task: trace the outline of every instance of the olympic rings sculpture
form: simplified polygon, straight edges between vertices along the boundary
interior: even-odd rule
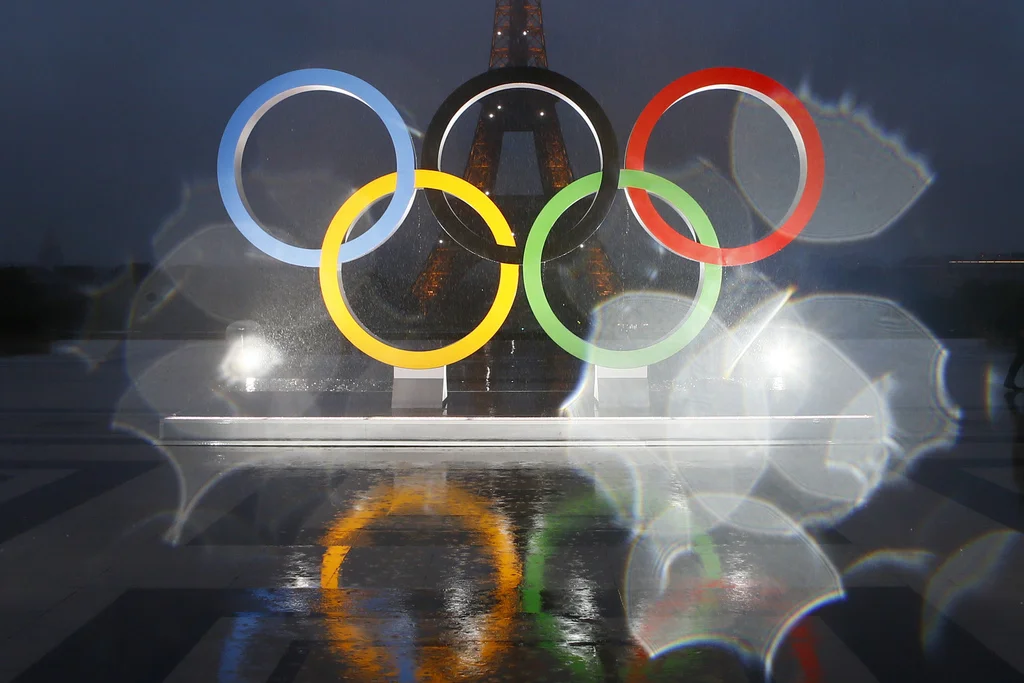
[[[731,67],[710,68],[684,76],[665,87],[644,108],[630,133],[622,170],[613,126],[595,99],[577,83],[551,70],[532,67],[515,67],[489,71],[466,82],[445,99],[428,127],[423,146],[423,169],[417,169],[410,132],[395,106],[372,85],[350,74],[327,69],[301,69],[271,79],[246,97],[230,118],[218,149],[217,176],[222,200],[234,224],[252,245],[275,260],[302,267],[319,267],[321,289],[328,312],[343,335],[359,350],[382,363],[413,369],[429,369],[456,363],[478,350],[495,335],[511,311],[516,296],[521,266],[526,297],[543,330],[565,351],[585,361],[610,368],[633,368],[654,364],[677,353],[695,338],[711,317],[721,289],[722,267],[748,264],[775,254],[795,239],[812,217],[822,193],[825,165],[822,142],[810,114],[796,96],[779,83],[757,72]],[[694,198],[669,180],[643,171],[651,132],[666,111],[681,100],[701,92],[724,89],[751,95],[770,106],[784,121],[797,146],[800,172],[796,196],[778,228],[756,243],[723,249],[706,214]],[[292,246],[272,236],[253,214],[242,186],[241,165],[246,143],[257,122],[275,104],[294,95],[311,91],[331,91],[349,96],[368,106],[384,123],[395,149],[396,171],[361,187],[341,206],[329,224],[320,250]],[[429,352],[398,349],[377,338],[359,322],[346,303],[340,276],[341,265],[369,254],[396,233],[411,210],[417,188],[425,191],[433,214],[450,238],[475,254],[501,264],[497,294],[486,316],[467,336],[447,346]],[[624,189],[631,211],[650,236],[668,250],[701,265],[700,283],[690,312],[667,337],[646,347],[625,351],[600,348],[574,334],[557,319],[544,293],[541,271],[542,262],[563,256],[585,242],[601,226],[619,189]],[[539,214],[520,248],[506,219],[488,195],[466,181],[440,170],[444,145],[457,119],[471,106],[491,94],[513,89],[541,91],[559,98],[581,115],[598,144],[602,170],[573,182],[553,196]],[[446,194],[462,200],[480,215],[494,239],[491,243],[463,224],[452,210]],[[390,204],[377,221],[360,236],[347,240],[350,230],[372,203],[391,194]],[[570,229],[551,238],[551,229],[562,214],[592,194],[595,198],[581,219]],[[653,193],[681,214],[692,236],[677,233],[661,216],[651,200]]]

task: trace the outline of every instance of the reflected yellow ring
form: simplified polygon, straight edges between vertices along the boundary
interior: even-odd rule
[[[372,181],[354,193],[340,208],[331,221],[323,242],[319,272],[322,295],[329,313],[342,334],[355,346],[370,357],[388,365],[413,369],[429,369],[456,363],[478,350],[494,336],[507,318],[515,300],[519,279],[519,265],[500,263],[500,276],[496,296],[486,316],[468,335],[449,345],[433,350],[415,351],[396,348],[379,339],[366,330],[349,309],[341,287],[339,253],[347,235],[358,219],[374,202],[395,191],[397,184],[397,173],[392,173]],[[514,237],[507,221],[493,201],[480,190],[463,179],[439,171],[415,170],[415,187],[440,190],[460,199],[477,211],[490,229],[498,245],[515,246]]]
[[[485,665],[497,654],[508,647],[512,621],[519,608],[518,587],[522,577],[522,569],[508,521],[503,515],[492,510],[485,499],[450,486],[440,489],[423,485],[382,487],[369,493],[363,502],[329,528],[322,541],[326,548],[321,565],[321,585],[327,630],[333,645],[343,651],[347,660],[357,665],[370,681],[387,680],[395,677],[387,647],[375,644],[374,638],[364,632],[348,612],[347,602],[348,590],[339,590],[341,568],[360,532],[375,520],[390,514],[404,514],[415,508],[426,508],[459,516],[468,528],[479,535],[490,557],[494,571],[494,605],[481,623],[476,651],[449,656],[449,647],[427,648],[417,674],[420,680],[444,682],[478,676],[486,671]]]

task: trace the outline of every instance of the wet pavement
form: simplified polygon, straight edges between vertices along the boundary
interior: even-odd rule
[[[731,681],[1015,681],[1024,669],[1024,546],[1019,541],[1024,518],[1015,448],[1024,431],[1007,406],[960,400],[965,415],[957,444],[923,453],[854,502],[835,494],[825,503],[808,493],[783,457],[748,481],[726,448],[633,448],[280,449],[274,466],[229,469],[182,494],[190,463],[244,460],[244,449],[154,446],[138,436],[109,431],[110,402],[124,387],[104,389],[94,374],[49,390],[4,397],[0,470],[0,680],[157,683],[163,681]],[[693,496],[694,476],[716,460],[729,460],[734,496]],[[7,386],[52,369],[52,359],[3,364]]]

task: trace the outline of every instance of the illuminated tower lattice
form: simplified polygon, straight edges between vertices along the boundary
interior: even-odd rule
[[[574,179],[555,105],[556,97],[545,93],[529,90],[512,90],[502,93],[502,117],[490,118],[482,106],[463,176],[466,180],[492,197],[508,218],[518,243],[524,238],[542,204]],[[548,67],[542,12],[540,0],[496,0],[489,65],[491,70],[517,66]],[[532,132],[542,191],[541,197],[499,197],[495,192],[504,135],[509,132]],[[478,259],[447,239],[436,245],[411,291],[425,313],[431,303],[449,287],[456,286],[467,269]],[[594,290],[603,299],[621,291],[621,283],[598,239],[590,239],[585,247],[585,274]]]

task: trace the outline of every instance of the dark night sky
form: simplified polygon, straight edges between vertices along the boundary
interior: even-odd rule
[[[0,8],[0,196],[5,211],[0,237],[0,262],[33,260],[46,230],[54,230],[68,261],[108,263],[151,258],[150,242],[162,219],[176,208],[183,183],[212,178],[220,135],[235,106],[256,86],[281,72],[318,65],[349,71],[373,83],[405,112],[411,125],[423,129],[441,100],[458,84],[485,69],[494,4],[489,0],[455,0],[354,2],[341,0],[183,0],[161,3],[132,0],[12,0]],[[1024,5],[1017,0],[975,2],[872,0],[766,2],[754,0],[546,0],[544,11],[551,67],[581,83],[605,106],[623,145],[637,113],[655,92],[681,74],[709,66],[734,65],[762,71],[795,90],[806,81],[815,95],[831,102],[851,93],[886,131],[902,134],[908,148],[926,158],[938,178],[921,200],[884,236],[844,249],[859,261],[885,261],[911,256],[972,255],[984,251],[1024,250],[1017,214],[1024,142],[1019,123],[1024,102]],[[353,170],[353,182],[371,179]]]

